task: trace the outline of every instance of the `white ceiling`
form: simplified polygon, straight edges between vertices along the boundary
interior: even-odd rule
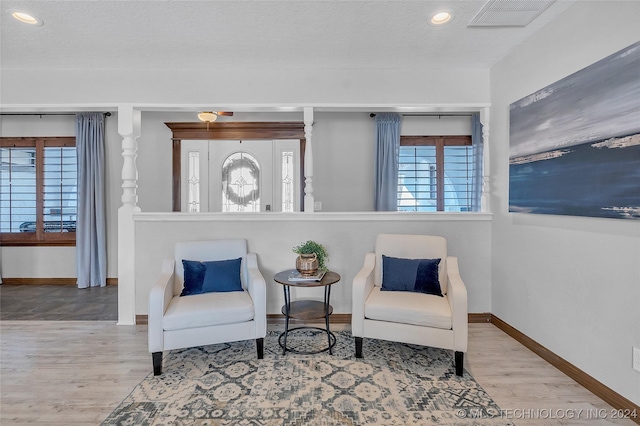
[[[226,1],[156,0],[119,1],[107,0],[81,1],[46,1],[2,0],[1,5],[1,68],[6,69],[153,69],[192,68],[199,69],[252,67],[276,69],[330,69],[334,70],[488,68],[570,7],[573,1],[557,0],[527,27],[470,27],[466,26],[485,4],[485,0],[423,1],[387,0],[350,1],[344,0],[307,1],[299,0]],[[23,24],[10,18],[9,9],[20,9],[36,15],[44,21],[44,26],[35,27]],[[442,8],[454,11],[454,20],[443,28],[427,25],[428,15]]]

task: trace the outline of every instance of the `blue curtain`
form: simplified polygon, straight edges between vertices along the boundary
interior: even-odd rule
[[[105,178],[104,113],[81,113],[77,115],[76,128],[76,141],[78,176],[78,211],[76,237],[77,265],[77,284],[79,288],[106,286],[106,219],[105,196]]]
[[[376,211],[397,211],[398,166],[398,154],[400,143],[400,115],[392,113],[376,114],[376,152],[375,175],[375,207]]]
[[[471,131],[474,166],[473,164],[472,187],[471,211],[481,211],[481,201],[483,178],[483,139],[482,134],[483,130],[483,126],[481,122],[479,113],[473,113],[471,119],[472,126]]]

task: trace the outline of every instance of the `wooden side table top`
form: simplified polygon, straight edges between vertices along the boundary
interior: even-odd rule
[[[341,276],[337,273],[332,271],[328,271],[320,281],[290,281],[289,278],[292,274],[296,274],[298,270],[292,269],[276,273],[273,280],[282,285],[288,286],[299,287],[325,287],[336,283],[341,280]]]

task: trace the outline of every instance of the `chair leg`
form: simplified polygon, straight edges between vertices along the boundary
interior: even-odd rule
[[[152,354],[153,370],[154,376],[156,376],[161,375],[162,371],[162,357],[163,353],[161,352],[153,352]]]
[[[355,339],[356,355],[355,353],[356,358],[362,358],[363,356],[362,357],[363,338],[361,337],[355,337]]]
[[[463,366],[464,354],[465,353],[456,351],[455,354],[455,371],[457,376],[462,376],[463,374]]]
[[[257,338],[256,341],[257,353],[258,359],[263,359],[264,353],[264,338]]]

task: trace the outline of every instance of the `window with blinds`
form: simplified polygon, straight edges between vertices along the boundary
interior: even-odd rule
[[[458,212],[471,211],[473,195],[472,179],[474,164],[473,149],[470,136],[401,136],[401,145],[399,151],[399,165],[397,198],[399,211],[429,212],[441,211]]]
[[[71,137],[36,138],[6,138],[0,138],[0,157],[1,161],[0,178],[0,235],[2,245],[74,245],[77,213],[77,166],[75,138]]]
[[[77,212],[77,159],[75,147],[44,147],[43,185],[43,208],[44,232],[75,232]]]
[[[0,148],[1,167],[0,196],[0,232],[35,232],[36,214],[36,155],[35,148]],[[20,226],[25,223],[33,223],[33,226]]]

